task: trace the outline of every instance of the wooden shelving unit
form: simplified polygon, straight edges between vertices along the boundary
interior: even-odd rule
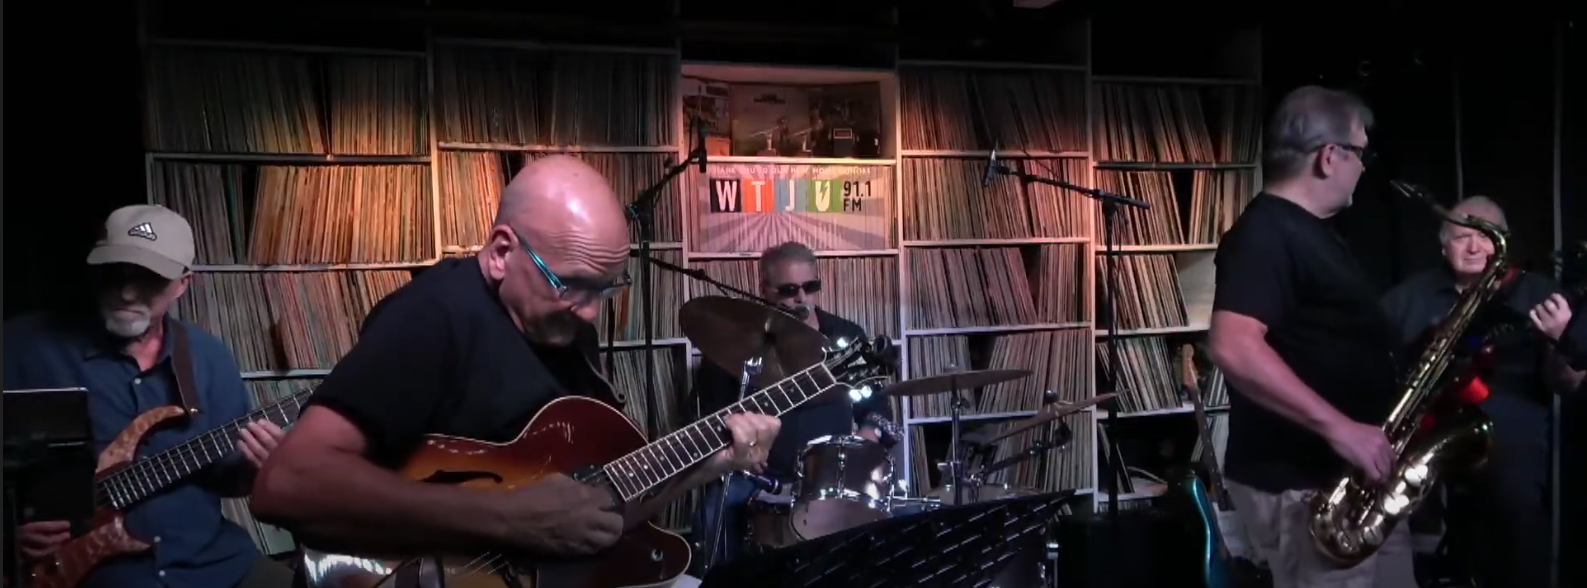
[[[1083,198],[1002,178],[981,189],[984,160],[996,148],[999,159],[1035,173],[1162,200],[1149,216],[1127,213],[1119,274],[1138,276],[1126,292],[1168,285],[1163,314],[1119,313],[1125,352],[1158,356],[1160,369],[1126,361],[1124,407],[1130,431],[1105,431],[1102,410],[1087,410],[1066,418],[1076,437],[1068,448],[993,476],[997,481],[1049,490],[1072,489],[1104,499],[1106,439],[1166,431],[1191,411],[1177,396],[1170,343],[1193,341],[1205,330],[1215,240],[1258,185],[1255,136],[1223,122],[1259,116],[1257,66],[1208,78],[1160,77],[1164,72],[1098,68],[1091,22],[1068,27],[1072,56],[1041,63],[971,63],[898,59],[891,69],[857,69],[690,62],[679,48],[570,46],[423,36],[397,44],[422,50],[222,44],[148,37],[149,200],[171,206],[192,220],[200,239],[198,278],[176,311],[230,343],[260,403],[312,384],[353,344],[363,315],[379,297],[405,283],[411,270],[475,250],[487,229],[501,186],[527,160],[553,153],[572,153],[607,173],[618,193],[631,199],[691,149],[684,111],[685,87],[704,79],[722,85],[873,86],[881,97],[875,157],[713,156],[705,175],[691,169],[667,187],[656,213],[655,255],[753,291],[755,258],[768,245],[799,239],[817,250],[827,282],[823,305],[902,345],[904,375],[920,378],[954,369],[1022,368],[1036,375],[974,397],[969,426],[1002,426],[1035,413],[1046,389],[1071,402],[1115,389],[1098,366],[1107,333],[1099,306],[1100,212]],[[630,394],[629,415],[654,435],[679,427],[691,371],[700,359],[677,325],[676,307],[714,289],[655,271],[657,395]],[[830,179],[853,183],[842,213],[735,214],[712,213],[710,179]],[[914,494],[931,491],[947,428],[946,397],[894,401],[907,433],[897,452],[898,472]],[[643,328],[633,290],[618,302],[613,380],[631,391],[643,389]],[[1156,115],[1137,103],[1131,116],[1111,118],[1109,103],[1147,94],[1169,96],[1178,108],[1210,103],[1202,127],[1153,133]],[[252,528],[265,551],[281,552],[290,538],[250,520],[241,501],[227,511]],[[1260,52],[1253,35],[1214,35],[1236,56]],[[686,527],[694,501],[685,501],[662,517],[668,527]],[[1151,484],[1131,483],[1122,499],[1151,498]],[[1015,453],[1032,439],[1018,435],[998,452]]]

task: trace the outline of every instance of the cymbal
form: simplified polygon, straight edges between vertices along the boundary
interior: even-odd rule
[[[679,321],[684,334],[701,351],[701,355],[737,378],[742,375],[744,361],[759,356],[762,360],[761,373],[754,381],[758,388],[768,385],[824,360],[828,340],[814,328],[791,315],[752,301],[718,296],[705,296],[691,299],[681,307]]]
[[[1046,406],[1035,415],[1025,420],[1017,422],[1010,428],[989,439],[985,443],[992,443],[1043,425],[1093,405],[1099,404],[1117,395],[1117,393],[1106,393],[1091,398],[1069,403],[1059,403]]]
[[[923,395],[960,390],[968,390],[1028,377],[1033,373],[1029,370],[976,370],[901,381],[886,388],[882,391],[890,397],[905,397]]]

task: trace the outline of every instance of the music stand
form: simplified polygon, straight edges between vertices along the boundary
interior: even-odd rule
[[[79,536],[94,513],[94,475],[96,464],[88,406],[87,390],[83,388],[7,390],[0,394],[0,406],[3,410],[4,514],[10,530],[28,521],[64,520],[73,522],[73,536]],[[7,573],[11,586],[25,587],[23,557],[14,543],[15,532],[7,532],[9,558]]]
[[[1054,493],[945,508],[910,516],[888,519],[718,566],[702,581],[702,588],[739,588],[747,585],[759,588],[986,588],[1025,544],[1018,540],[1043,531],[1064,503],[1073,497],[1073,490]]]

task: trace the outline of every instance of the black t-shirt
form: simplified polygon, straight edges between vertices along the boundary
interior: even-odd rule
[[[369,459],[387,467],[398,467],[427,434],[442,434],[494,442],[514,441],[536,412],[553,399],[570,394],[621,403],[593,368],[598,345],[593,325],[581,330],[573,346],[556,349],[533,346],[517,328],[482,273],[477,258],[445,259],[382,300],[366,318],[358,343],[334,368],[308,402],[336,410],[359,427],[369,440]]]
[[[1327,222],[1294,203],[1266,193],[1256,196],[1221,241],[1217,254],[1215,309],[1252,317],[1267,326],[1266,341],[1303,382],[1345,415],[1360,422],[1382,423],[1392,408],[1395,390],[1394,335],[1377,299],[1348,247]],[[1267,492],[1322,487],[1344,473],[1344,464],[1323,438],[1237,394],[1231,394],[1230,427],[1226,457],[1228,478]]]
[[[889,403],[880,392],[854,405],[837,398],[818,398],[780,417],[779,434],[768,454],[766,475],[782,482],[792,482],[797,474],[797,455],[809,441],[824,436],[840,436],[853,434],[857,419],[874,412],[890,419]],[[695,390],[700,399],[702,409],[707,415],[739,400],[739,379],[703,357],[695,376]],[[864,339],[867,335],[859,325],[818,308],[817,313],[821,334],[835,344],[841,339],[852,341]]]

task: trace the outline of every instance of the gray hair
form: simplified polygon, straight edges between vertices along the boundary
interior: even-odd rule
[[[1494,201],[1486,196],[1474,195],[1463,199],[1450,209],[1450,212],[1458,217],[1464,215],[1470,215],[1490,222],[1504,229],[1508,229],[1507,220],[1503,209]],[[1441,244],[1447,244],[1452,236],[1452,230],[1456,225],[1449,222],[1443,222],[1439,231],[1439,240]]]
[[[816,265],[816,254],[807,246],[799,242],[789,241],[766,249],[761,255],[759,263],[759,273],[762,284],[769,283],[771,269],[781,264],[789,262],[804,262]]]
[[[1374,123],[1373,111],[1359,98],[1346,92],[1315,86],[1305,86],[1292,91],[1283,98],[1275,109],[1265,131],[1263,163],[1265,167],[1264,175],[1274,180],[1290,179],[1304,172],[1310,164],[1311,155],[1327,144],[1349,142],[1353,125],[1358,122],[1369,131]]]

